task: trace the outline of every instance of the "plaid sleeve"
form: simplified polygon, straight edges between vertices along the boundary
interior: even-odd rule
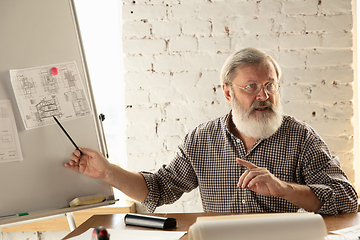
[[[304,157],[306,166],[304,172],[306,183],[323,204],[318,213],[330,215],[349,212],[356,212],[358,207],[357,204],[357,193],[347,178],[340,166],[340,163],[337,157],[331,156],[326,144],[322,140],[320,137],[311,137],[310,143],[309,143]]]
[[[169,165],[164,165],[155,173],[144,172],[140,172],[144,178],[146,182],[149,192],[148,196],[146,198],[142,203],[150,212],[154,212],[157,207],[165,204],[169,204],[173,203],[181,197],[185,192],[189,192],[197,187],[198,185],[196,174],[193,169],[191,164],[188,160],[186,156],[185,149],[187,145],[187,138],[185,138],[177,153],[175,157]]]
[[[153,213],[155,210],[160,197],[159,190],[157,182],[156,175],[152,173],[143,171],[139,173],[144,177],[144,178],[146,182],[148,189],[149,192],[147,197],[146,198],[142,203],[142,204],[149,212]]]

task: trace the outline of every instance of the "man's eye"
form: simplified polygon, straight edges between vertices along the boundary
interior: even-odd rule
[[[246,86],[248,87],[245,88],[252,89],[253,89],[257,87],[256,84],[253,83]]]

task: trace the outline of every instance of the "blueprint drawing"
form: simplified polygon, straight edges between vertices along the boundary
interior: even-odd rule
[[[4,162],[17,161],[22,161],[23,159],[17,130],[15,120],[12,109],[10,100],[0,100],[0,163]]]
[[[31,129],[55,123],[52,116],[55,116],[61,120],[70,120],[81,117],[86,116],[91,114],[89,102],[85,93],[83,85],[75,61],[71,62],[61,63],[50,65],[24,69],[10,70],[10,79],[17,103],[25,128]]]

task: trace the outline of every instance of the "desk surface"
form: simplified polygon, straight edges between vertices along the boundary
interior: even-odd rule
[[[117,225],[123,220],[124,214],[110,214],[108,215],[94,215],[65,237],[64,239],[68,239],[75,236],[79,235],[86,231],[90,228],[94,228],[98,226],[103,226],[107,228],[113,228]],[[323,216],[328,232],[331,231],[353,226],[360,224],[360,213],[350,213],[348,214],[341,214],[333,216]],[[171,229],[169,231],[187,231],[189,227],[195,222],[197,217],[202,216],[232,215],[234,213],[171,213],[166,214],[152,214],[157,216],[172,217],[177,219],[177,228]],[[126,228],[133,229],[139,229],[150,230],[147,228],[138,227],[132,226],[126,226]],[[188,235],[186,234],[180,239],[184,240],[188,240]]]

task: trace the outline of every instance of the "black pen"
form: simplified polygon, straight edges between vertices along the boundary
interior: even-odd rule
[[[81,156],[83,154],[76,144],[72,139],[65,129],[63,127],[61,124],[53,114],[53,117],[56,122],[66,135],[68,138],[79,152],[80,152]]]

